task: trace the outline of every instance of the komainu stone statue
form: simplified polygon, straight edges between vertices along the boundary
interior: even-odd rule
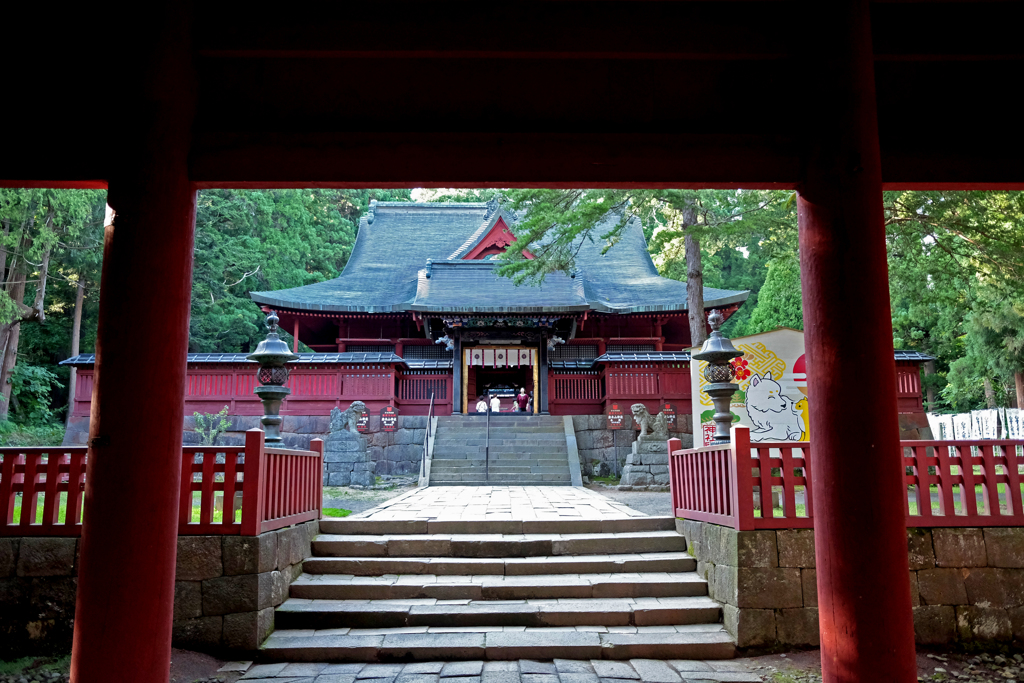
[[[331,411],[330,432],[325,442],[324,453],[325,483],[330,486],[357,486],[368,487],[374,485],[376,463],[369,459],[365,438],[358,431],[357,425],[360,418],[366,411],[365,403],[355,400],[345,412],[336,407]]]
[[[639,434],[632,446],[632,451],[627,457],[620,484],[632,486],[662,486],[669,483],[667,441],[669,437],[668,423],[664,412],[659,412],[656,416],[652,416],[643,404],[638,403],[631,406],[633,417],[639,427]]]
[[[663,411],[654,416],[651,415],[644,404],[638,403],[631,406],[631,411],[640,429],[637,441],[641,442],[650,441],[659,441],[664,442],[668,440],[668,424],[667,419]]]
[[[337,407],[333,408],[331,412],[330,429],[331,433],[346,430],[354,434],[359,434],[357,426],[360,418],[366,411],[366,405],[361,401],[354,401],[344,413]]]

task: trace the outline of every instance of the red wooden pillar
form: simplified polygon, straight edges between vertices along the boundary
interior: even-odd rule
[[[71,671],[74,683],[168,682],[169,675],[177,536],[177,521],[191,285],[195,198],[187,173],[193,90],[188,41],[187,4],[159,3],[149,8],[162,35],[145,32],[146,42],[124,27],[110,46],[126,70],[105,74],[111,95],[110,115],[118,118],[123,137],[109,142],[114,164],[107,198],[117,215],[105,239],[87,475]],[[129,426],[142,420],[147,427],[143,435]]]
[[[883,221],[881,176],[868,1],[840,0],[804,5],[809,63],[803,76],[807,142],[806,172],[798,201],[806,350],[809,364],[810,433],[815,484],[813,494],[822,667],[825,682],[917,681],[904,511],[906,493],[898,433],[889,294]]]

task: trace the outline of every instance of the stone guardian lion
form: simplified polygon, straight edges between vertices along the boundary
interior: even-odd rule
[[[332,433],[347,430],[353,434],[359,434],[357,426],[359,420],[366,411],[366,407],[363,402],[358,400],[352,402],[348,409],[343,412],[337,407],[333,408],[330,415],[330,430]]]
[[[644,404],[639,403],[631,405],[631,411],[633,416],[640,428],[640,432],[636,441],[667,441],[668,437],[668,423],[664,412],[660,412],[655,416],[651,415]]]

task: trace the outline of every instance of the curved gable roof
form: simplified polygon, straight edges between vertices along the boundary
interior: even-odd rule
[[[602,242],[585,240],[579,249],[577,278],[558,273],[547,276],[542,286],[515,286],[511,280],[494,275],[494,263],[459,262],[488,233],[500,216],[511,227],[516,217],[491,203],[455,203],[371,202],[371,211],[361,219],[357,239],[348,263],[339,278],[291,289],[250,293],[256,303],[284,310],[381,313],[406,310],[443,311],[545,312],[593,310],[610,313],[686,310],[686,283],[660,277],[648,251],[639,220],[628,223],[618,244],[602,255]],[[747,292],[704,288],[706,307],[722,306],[745,301]],[[608,230],[617,219],[610,215],[597,231]],[[426,266],[429,258],[433,263],[429,278]]]

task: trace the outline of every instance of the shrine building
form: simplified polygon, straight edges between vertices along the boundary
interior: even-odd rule
[[[641,402],[654,414],[668,405],[680,417],[674,430],[692,433],[690,363],[686,283],[659,276],[638,221],[629,222],[616,246],[602,254],[602,240],[582,240],[574,274],[549,273],[541,286],[520,285],[496,274],[496,256],[517,242],[512,229],[517,217],[495,203],[372,202],[361,222],[352,255],[339,278],[296,288],[250,294],[257,305],[280,316],[281,327],[312,350],[291,365],[290,396],[281,408],[284,416],[327,416],[331,409],[362,400],[373,417],[390,404],[405,416],[475,412],[478,396],[498,395],[503,411],[512,411],[512,396],[522,387],[532,396],[532,413],[558,415],[604,414],[616,403],[623,409]],[[263,408],[253,391],[256,381],[255,364],[240,354],[189,354],[185,413],[216,413],[226,405],[234,416],[261,416]],[[84,354],[64,362],[80,367],[75,408],[65,442],[74,443],[87,438],[94,355]],[[900,355],[897,371],[901,413],[914,414],[914,425],[924,425],[918,364],[928,358],[916,356],[910,360]],[[727,319],[743,304],[749,293],[704,287],[705,310],[718,309]],[[327,430],[287,420],[285,432],[314,433]],[[607,232],[618,218],[610,217],[594,233]]]

